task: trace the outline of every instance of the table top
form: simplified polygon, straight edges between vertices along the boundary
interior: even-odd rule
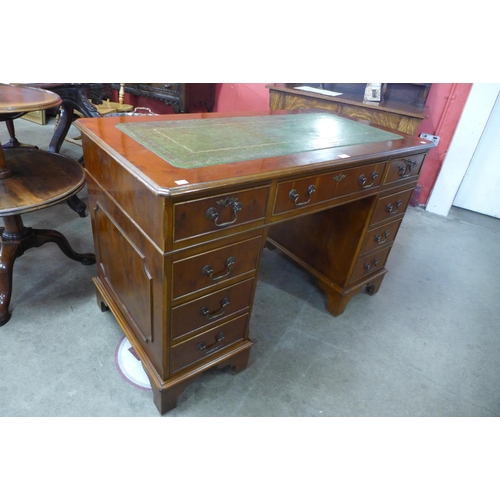
[[[22,214],[50,206],[67,199],[80,190],[85,182],[85,176],[80,164],[75,160],[59,155],[40,150],[33,150],[25,148],[14,148],[5,150],[7,164],[12,171],[12,175],[0,181],[0,217]]]
[[[170,196],[243,183],[262,181],[315,171],[350,164],[354,161],[375,161],[382,155],[395,157],[401,155],[427,151],[432,143],[420,138],[375,127],[322,110],[278,111],[235,113],[201,113],[153,116],[126,116],[78,119],[74,124],[82,131],[84,141],[89,138],[95,142],[123,167],[158,195]],[[221,134],[221,126],[234,124],[243,117],[248,117],[247,125],[258,117],[262,122],[258,129],[265,137],[251,138],[237,128],[230,133],[218,138],[217,157],[210,162],[210,166],[192,165],[187,168],[176,167],[172,156],[167,157],[157,148],[166,140],[180,140],[173,152],[178,154],[189,149],[194,152],[191,159],[195,160],[199,153],[192,149],[193,145],[205,147],[193,133],[201,130],[199,126],[219,121],[206,138],[213,144],[213,130]],[[296,116],[303,113],[319,117],[326,115],[335,116],[335,127],[329,119],[324,130],[317,120],[312,134],[301,140],[300,135],[295,134],[295,146],[299,143],[299,148],[288,150],[283,138],[287,136],[286,127],[290,124],[287,119],[278,124],[275,117]],[[256,145],[261,148],[267,141],[272,145],[253,157],[241,156],[242,147]],[[363,130],[373,141],[352,144],[351,138],[354,128],[359,132],[359,125],[363,125]],[[157,137],[167,130],[174,130],[177,126],[177,137],[160,137],[153,148],[154,137],[150,133],[154,127]],[[239,154],[220,156],[224,148]],[[273,150],[278,142],[283,150]],[[140,139],[137,131],[142,129]],[[316,148],[314,140],[319,140]]]
[[[0,114],[17,113],[27,112],[39,110],[48,109],[58,105],[63,101],[57,94],[43,89],[11,84],[0,84]]]

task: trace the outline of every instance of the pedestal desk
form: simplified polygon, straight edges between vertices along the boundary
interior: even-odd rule
[[[353,295],[366,286],[370,294],[377,292],[386,272],[385,264],[431,142],[412,136],[363,124],[328,112],[274,112],[233,115],[223,113],[82,119],[75,122],[82,135],[98,275],[94,279],[99,304],[113,313],[140,358],[151,382],[156,406],[161,414],[175,407],[180,393],[198,376],[211,367],[233,366],[235,373],[246,367],[250,350],[249,323],[261,254],[265,245],[279,249],[314,275],[327,296],[327,308],[334,316],[342,313]]]

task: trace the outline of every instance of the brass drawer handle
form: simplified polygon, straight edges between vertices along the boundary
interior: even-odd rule
[[[202,274],[209,277],[212,281],[217,281],[223,278],[228,276],[231,272],[232,271],[232,267],[235,263],[235,258],[231,256],[226,261],[226,266],[227,272],[213,276],[214,270],[210,265],[205,265],[202,269]]]
[[[418,163],[416,161],[408,159],[404,159],[403,161],[404,165],[400,165],[398,169],[398,173],[402,178],[409,177],[413,168],[417,167]]]
[[[386,242],[389,235],[390,235],[390,231],[388,230],[386,230],[383,234],[384,239],[381,238],[383,237],[377,234],[374,238],[374,241],[379,245],[384,243]]]
[[[396,214],[402,204],[402,202],[403,201],[399,200],[394,204],[396,205],[392,205],[392,203],[389,203],[386,207],[386,212],[387,212],[391,215]]]
[[[222,332],[221,332],[216,336],[215,341],[212,345],[208,346],[206,346],[206,344],[202,342],[197,344],[197,347],[196,345],[197,350],[204,351],[204,355],[209,355],[221,348],[222,346],[221,342],[224,340],[225,336],[226,335]]]
[[[365,263],[364,266],[365,271],[367,272],[371,271],[376,268],[376,267],[380,262],[378,258],[374,259],[372,263]]]
[[[233,224],[237,219],[237,212],[242,210],[242,203],[236,200],[238,198],[226,198],[218,201],[217,205],[221,206],[222,208],[231,207],[234,215],[234,219],[230,221],[222,223],[218,223],[218,219],[220,215],[215,207],[209,208],[206,213],[206,218],[214,221],[214,224],[218,227],[224,227]]]
[[[298,202],[299,194],[298,194],[296,189],[292,189],[289,193],[289,199],[293,200],[295,205],[299,207],[299,206],[303,206],[307,204],[311,201],[311,197],[312,195],[316,190],[315,186],[314,185],[310,185],[307,190],[308,198],[306,201],[302,202]]]
[[[211,313],[209,309],[206,307],[202,307],[200,310],[200,314],[206,318],[207,320],[212,321],[224,315],[226,311],[225,312],[225,308],[230,304],[230,299],[226,297],[220,302],[221,306],[218,310],[213,313]]]
[[[375,171],[371,173],[371,180],[372,180],[371,184],[367,185],[366,182],[367,180],[365,175],[361,174],[358,180],[358,184],[360,185],[362,189],[367,189],[373,186],[376,178],[378,177],[378,173],[379,172]]]

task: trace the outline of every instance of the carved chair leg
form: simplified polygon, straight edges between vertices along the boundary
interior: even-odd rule
[[[76,195],[71,196],[67,201],[68,206],[78,214],[82,218],[86,217],[86,204]]]
[[[63,143],[72,123],[74,114],[73,109],[69,104],[63,102],[59,110],[59,116],[54,133],[49,145],[48,152],[59,153]],[[74,195],[67,200],[67,205],[81,217],[86,217],[86,206],[84,202],[79,199],[77,195]]]

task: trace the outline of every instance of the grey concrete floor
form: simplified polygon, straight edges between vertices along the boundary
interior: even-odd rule
[[[454,211],[446,219],[417,208],[409,208],[387,263],[388,273],[377,295],[358,294],[349,304],[344,314],[334,319],[325,309],[326,298],[311,277],[277,251],[264,250],[251,324],[252,349],[248,369],[234,376],[226,371],[210,371],[187,388],[178,400],[178,407],[163,417],[347,417],[500,416],[500,265],[500,220]],[[54,244],[30,250],[15,262],[11,320],[0,329],[0,416],[74,416],[159,417],[150,392],[138,389],[123,379],[116,368],[114,354],[123,333],[110,312],[102,313],[97,306],[92,280],[96,266],[86,267],[65,257]],[[79,218],[65,203],[24,216],[25,226],[60,230],[78,252],[93,252],[90,218]],[[53,121],[43,126],[20,119],[15,121],[18,140],[46,149],[54,128]],[[60,153],[79,159],[81,148],[66,141]],[[0,124],[0,139],[3,144],[9,138],[4,124]],[[79,195],[86,202],[85,188]],[[70,138],[79,134],[72,128]]]

